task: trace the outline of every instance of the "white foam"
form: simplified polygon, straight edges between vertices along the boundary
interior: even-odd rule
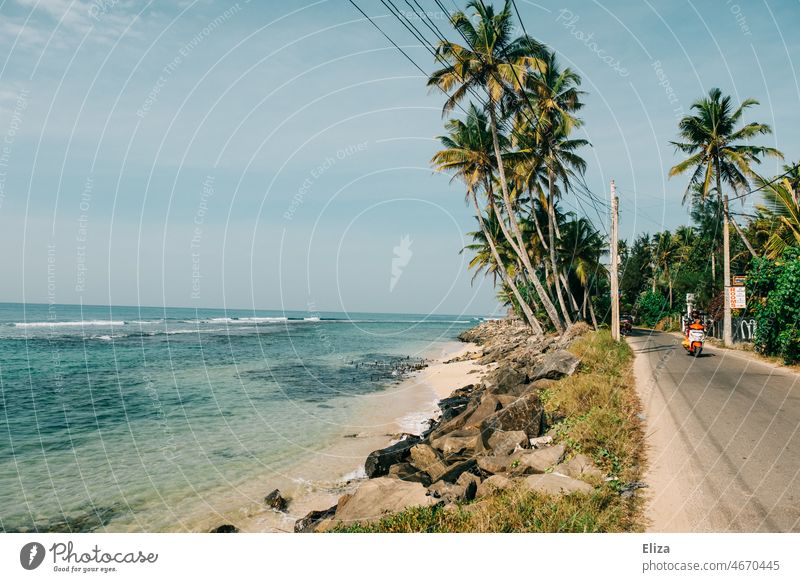
[[[13,324],[15,327],[26,328],[37,328],[60,327],[73,327],[96,326],[120,326],[125,325],[125,321],[95,320],[87,320],[85,321],[73,321],[51,322],[17,322]]]

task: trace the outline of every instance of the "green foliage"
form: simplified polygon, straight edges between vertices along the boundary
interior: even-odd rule
[[[747,278],[747,284],[752,297],[756,304],[753,310],[757,325],[755,337],[756,348],[764,354],[781,356],[787,364],[800,362],[800,287],[800,248],[790,246],[783,254],[779,260],[753,259],[752,266]]]
[[[652,327],[666,315],[668,311],[667,299],[659,292],[647,291],[640,295],[636,302],[635,308],[640,321],[646,325]]]

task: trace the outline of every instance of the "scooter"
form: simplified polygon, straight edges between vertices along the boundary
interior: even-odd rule
[[[705,334],[703,330],[689,329],[688,336],[683,342],[683,346],[687,351],[690,356],[699,357],[702,352],[705,338]]]

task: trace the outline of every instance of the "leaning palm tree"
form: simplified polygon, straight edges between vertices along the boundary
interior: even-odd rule
[[[506,0],[503,10],[496,13],[492,6],[487,6],[480,0],[471,0],[467,5],[475,18],[459,10],[451,15],[451,23],[466,41],[467,46],[445,40],[440,41],[436,50],[436,60],[447,65],[433,72],[428,81],[428,87],[436,87],[449,95],[442,110],[445,116],[469,95],[477,93],[486,94],[485,107],[489,117],[491,136],[505,214],[512,233],[506,232],[505,222],[501,220],[508,241],[525,266],[526,273],[557,332],[564,331],[558,312],[538,279],[524,247],[524,241],[509,192],[502,152],[500,131],[498,125],[498,109],[506,93],[521,90],[531,67],[542,66],[543,45],[528,36],[512,38],[513,24],[510,0]]]
[[[585,320],[587,305],[593,325],[597,328],[597,322],[591,300],[591,283],[599,278],[608,277],[608,271],[601,261],[602,257],[608,253],[606,241],[587,218],[571,215],[569,219],[561,225],[562,234],[559,254],[568,256],[571,271],[582,287],[583,293],[581,311]]]
[[[679,137],[681,141],[671,142],[678,151],[689,154],[688,158],[672,167],[669,173],[670,177],[690,171],[691,175],[687,195],[693,184],[702,184],[702,195],[707,197],[715,181],[717,195],[723,209],[723,233],[724,286],[730,286],[730,245],[728,227],[730,219],[728,197],[722,190],[723,182],[737,192],[747,187],[749,177],[753,175],[751,164],[759,163],[762,155],[782,156],[777,149],[744,143],[750,138],[771,133],[769,125],[753,122],[739,127],[744,111],[759,102],[753,99],[746,99],[734,110],[730,96],[723,96],[719,89],[713,87],[707,97],[699,100],[692,104],[693,113],[682,118],[679,123]],[[723,327],[723,343],[730,344],[732,340],[731,316],[730,306],[726,300]],[[737,231],[755,256],[754,252],[736,223],[732,221]]]
[[[489,131],[486,116],[473,105],[469,106],[465,120],[453,119],[446,124],[449,134],[439,138],[444,148],[435,154],[431,161],[436,171],[453,172],[453,179],[461,179],[466,185],[468,198],[473,203],[480,226],[494,261],[506,287],[512,292],[520,307],[527,322],[535,333],[541,334],[543,330],[528,304],[522,296],[497,248],[496,239],[484,220],[482,207],[477,198],[477,190],[484,188],[488,197],[493,197],[490,186],[493,168],[488,138]],[[497,219],[497,224],[502,225],[502,217],[498,217],[496,212],[491,212]],[[493,202],[489,209],[495,210]]]
[[[571,139],[568,134],[569,126],[559,120],[554,120],[549,130],[541,131],[535,126],[529,131],[518,133],[518,148],[521,155],[518,171],[525,175],[541,162],[543,166],[547,182],[547,200],[548,240],[546,247],[549,253],[550,267],[556,275],[555,291],[558,301],[566,320],[570,322],[563,295],[561,291],[563,283],[557,264],[557,243],[558,225],[556,205],[562,190],[567,191],[570,187],[572,177],[585,172],[586,163],[575,151],[589,143],[583,139]]]

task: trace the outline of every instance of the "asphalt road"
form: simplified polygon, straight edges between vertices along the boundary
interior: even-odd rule
[[[757,361],[754,355],[709,346],[699,358],[688,357],[678,337],[667,333],[635,330],[627,340],[634,351],[637,388],[643,405],[648,443],[648,469],[645,476],[651,531],[738,532],[800,532],[800,375],[788,369]]]

